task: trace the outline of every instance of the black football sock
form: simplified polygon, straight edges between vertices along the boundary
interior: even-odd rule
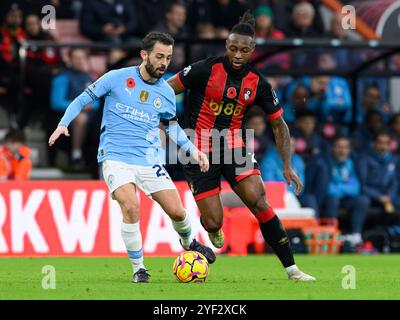
[[[286,268],[295,264],[295,263],[288,236],[280,220],[271,207],[264,211],[259,213],[255,215],[259,222],[260,228],[264,239],[274,251],[280,260],[283,266]]]

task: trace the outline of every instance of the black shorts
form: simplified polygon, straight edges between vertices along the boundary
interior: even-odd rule
[[[232,189],[243,179],[251,175],[260,174],[259,166],[254,157],[254,153],[248,153],[245,147],[240,149],[241,158],[235,160],[235,157],[228,159],[221,158],[221,161],[212,161],[212,154],[208,154],[210,162],[210,169],[206,172],[201,172],[198,164],[191,164],[183,165],[183,169],[185,177],[194,196],[195,200],[199,200],[219,193],[221,188],[221,176],[223,176],[230,185]]]

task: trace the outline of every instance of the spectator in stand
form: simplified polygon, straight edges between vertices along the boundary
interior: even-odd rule
[[[400,54],[398,53],[393,55],[392,55],[390,59],[390,63],[389,68],[391,71],[399,71],[400,69]]]
[[[187,11],[186,6],[184,2],[179,0],[175,0],[170,3],[167,7],[164,20],[159,23],[154,29],[156,31],[169,33],[176,39],[182,38],[186,38],[190,36],[189,31],[185,24],[186,24]],[[184,67],[185,57],[185,49],[183,44],[178,44],[174,46],[174,50],[173,57],[170,64],[169,69],[170,72],[176,72]]]
[[[359,161],[360,165],[360,171],[363,193],[370,198],[372,206],[381,209],[381,215],[378,223],[385,225],[398,224],[399,220],[398,210],[400,202],[399,191],[399,183],[396,170],[396,164],[398,160],[390,151],[390,145],[391,137],[389,132],[384,130],[375,134],[373,142],[373,148],[368,151],[365,161]]]
[[[23,28],[23,12],[17,4],[13,4],[10,8],[6,15],[4,22],[1,29],[0,37],[0,41],[1,47],[0,46],[1,59],[5,62],[11,64],[17,62],[18,58],[18,49],[21,43],[26,40],[26,36],[25,32]]]
[[[12,6],[16,6],[20,8],[21,6],[21,1],[15,0],[4,0],[0,1],[0,26],[2,26],[6,18],[7,14]]]
[[[25,136],[22,130],[12,129],[6,133],[4,141],[4,145],[0,147],[0,180],[25,180],[30,178],[31,171],[32,167],[32,163],[30,159],[31,151],[25,144]]]
[[[187,11],[185,3],[182,1],[172,1],[166,9],[165,14],[164,20],[163,20],[153,29],[160,32],[165,32],[171,34],[175,38],[184,38],[189,36],[189,32],[185,25],[186,23]]]
[[[344,40],[348,39],[348,35],[346,30],[343,28],[342,23],[343,15],[339,13],[338,14],[334,14],[331,18],[330,23],[330,30],[327,34],[329,37],[337,39]]]
[[[237,22],[240,16],[242,16],[244,12],[248,9],[247,5],[237,0],[213,0],[209,1],[210,5],[211,21],[216,28],[222,28],[226,30],[230,30]]]
[[[56,48],[51,47],[41,48],[30,47],[27,53],[27,57],[28,61],[39,64],[44,65],[59,65],[61,62],[61,58],[59,52]],[[51,35],[46,31],[42,29],[41,18],[36,14],[31,13],[25,16],[25,24],[26,40],[39,41],[55,41],[52,35]]]
[[[323,37],[324,33],[319,29],[314,26],[314,22],[316,11],[312,4],[303,0],[302,2],[296,4],[293,8],[292,14],[292,18],[289,24],[283,30],[286,36],[290,38],[296,38],[294,37],[304,38],[308,38]]]
[[[32,113],[38,110],[37,114],[45,115],[48,111],[49,107],[49,95],[52,76],[58,71],[62,65],[62,60],[58,49],[52,47],[40,48],[31,46],[27,51],[26,78],[26,85],[31,91],[30,96],[25,98],[24,103],[18,111],[17,120],[18,127],[22,129],[27,125]],[[54,38],[47,32],[42,29],[40,17],[36,14],[31,13],[26,15],[25,20],[25,24],[26,40],[35,41],[54,41]]]
[[[310,92],[310,98],[308,101],[308,108],[315,112],[320,122],[325,123],[329,122],[332,123],[339,123],[348,125],[351,123],[352,115],[352,102],[350,89],[348,84],[345,79],[339,77],[319,76],[315,76],[313,77],[304,77],[299,83],[309,88]]]
[[[392,135],[391,147],[390,150],[394,153],[400,157],[400,113],[394,114],[390,122],[390,127]]]
[[[316,131],[316,126],[317,120],[314,112],[310,110],[303,110],[298,112],[291,134],[295,139],[295,149],[296,153],[300,155],[306,162],[309,158],[322,152],[326,152],[328,146],[321,135]]]
[[[382,101],[382,98],[379,86],[375,84],[370,84],[365,87],[361,101],[361,109],[358,113],[356,118],[358,124],[365,122],[365,115],[370,111],[376,111],[380,113],[383,117],[385,122],[389,122],[388,121],[392,115],[392,111],[390,106]]]
[[[357,97],[364,97],[367,93],[369,94],[371,93],[370,89],[373,87],[378,88],[379,92],[380,101],[378,103],[376,99],[378,95],[373,92],[370,99],[375,100],[369,103],[376,103],[375,107],[382,112],[385,122],[388,122],[390,117],[393,112],[392,107],[387,103],[390,99],[390,87],[389,78],[384,76],[371,76],[363,75],[359,77],[357,84]],[[356,119],[357,123],[361,123],[363,120],[363,98],[358,99]],[[367,58],[363,58],[364,63]]]
[[[74,18],[74,11],[77,3],[83,0],[11,0],[17,3],[21,8],[24,14],[32,13],[38,15],[42,14],[42,8],[47,5],[51,5],[55,8],[56,12],[57,19],[70,19]],[[7,1],[7,0],[3,0],[0,2]]]
[[[82,34],[95,41],[105,41],[114,43],[131,42],[140,42],[139,38],[135,38],[138,18],[139,14],[135,6],[135,3],[129,0],[88,0],[83,2],[83,5],[80,20],[80,27]]]
[[[225,46],[220,44],[214,43],[207,43],[207,46],[203,43],[196,44],[192,46],[193,54],[192,56],[194,61],[200,60],[212,56],[216,56],[223,53],[225,50]],[[200,39],[208,40],[212,39],[216,39],[217,35],[214,26],[210,23],[205,22],[203,23],[199,23],[196,28],[197,38]]]
[[[283,174],[283,163],[277,150],[275,146],[269,148],[263,156],[260,162],[260,169],[262,177],[264,181],[280,181],[284,182],[286,181]],[[292,166],[304,187],[305,179],[305,165],[302,157],[295,152],[295,139],[291,137],[292,161]],[[287,186],[288,191],[294,194],[295,185],[291,187]]]
[[[254,10],[253,14],[256,20],[255,25],[255,34],[257,39],[282,39],[286,37],[283,32],[275,28],[273,24],[273,14],[271,8],[265,5],[260,5]],[[288,69],[290,64],[289,54],[285,53],[281,53],[269,58],[263,60],[255,65],[258,68],[268,68],[270,69],[274,67],[282,69]],[[253,59],[256,59],[260,56],[265,53],[266,47],[262,46],[258,48],[257,47],[253,55]]]
[[[4,92],[6,101],[5,103],[9,108],[11,113],[15,113],[19,105],[18,100],[19,80],[19,65],[18,52],[21,42],[25,41],[26,35],[23,29],[23,14],[19,6],[14,2],[8,10],[1,27],[0,34],[0,92]]]
[[[137,17],[138,20],[136,32],[140,38],[144,37],[149,31],[154,29],[158,23],[164,19],[164,15],[166,10],[166,0],[135,0],[136,8],[139,13]]]
[[[370,150],[372,144],[373,138],[378,132],[384,129],[385,125],[383,118],[380,112],[376,111],[369,111],[365,117],[365,122],[359,125],[353,133],[352,138],[354,145],[355,149],[360,152],[366,152]]]
[[[317,56],[318,65],[318,69],[322,71],[333,71],[337,68],[337,64],[334,58],[331,53],[327,52],[320,52]]]
[[[71,50],[69,54],[70,62],[70,67],[63,71],[53,79],[51,93],[51,105],[53,122],[49,123],[48,129],[50,130],[59,123],[58,121],[64,113],[68,106],[87,86],[91,84],[92,80],[87,71],[88,63],[88,52],[84,49],[76,48]],[[99,106],[98,102],[87,105],[72,123],[72,142],[71,157],[72,163],[75,167],[80,168],[84,166],[84,158],[83,147],[85,140],[87,131],[90,126],[91,121],[94,119]],[[49,158],[50,164],[54,165],[55,161],[55,153],[49,153]],[[85,159],[87,164],[90,159]]]
[[[350,126],[352,122],[352,116],[353,114],[351,105],[351,110],[347,109],[347,111],[339,111],[339,116],[341,121],[336,121],[334,117],[329,118],[321,124],[320,130],[324,137],[327,141],[332,142],[333,138],[344,133],[348,134],[350,130]],[[347,84],[347,80],[342,77],[334,76],[330,78],[330,84],[334,81],[338,84],[334,87],[331,87],[330,90],[335,90],[336,94],[337,103],[339,106],[341,102],[351,104],[350,90]],[[326,52],[321,52],[317,55],[316,59],[318,62],[318,69],[322,71],[327,71],[334,72],[337,68],[337,63],[334,58],[333,54]],[[340,92],[344,92],[343,97],[342,98]]]
[[[271,143],[266,133],[266,129],[265,114],[259,107],[254,106],[246,117],[245,124],[246,129],[254,130],[254,137],[251,141],[247,141],[247,146],[248,144],[250,150],[254,150],[255,158],[259,163],[264,156],[266,151],[268,147]]]
[[[199,23],[196,28],[197,37],[200,39],[215,39],[216,37],[216,31],[214,27],[211,23]]]
[[[49,5],[56,6],[57,14],[57,18],[59,17],[58,12],[58,8],[56,3],[63,2],[71,2],[71,0],[0,0],[0,26],[4,21],[7,13],[12,6],[18,6],[21,10],[24,15],[28,13],[32,13],[41,14],[42,6]]]
[[[362,63],[361,57],[359,53],[353,50],[346,48],[342,48],[338,47],[333,50],[331,54],[335,60],[337,68],[348,69],[355,65]],[[350,40],[346,29],[343,28],[342,23],[343,15],[340,13],[333,15],[330,22],[330,30],[327,35],[329,37],[340,40]]]
[[[285,38],[284,33],[278,29],[275,28],[273,24],[273,13],[271,8],[265,5],[260,5],[254,10],[253,14],[256,20],[255,30],[256,32],[255,34],[256,38],[269,39],[281,39]]]
[[[290,24],[292,19],[293,11],[294,7],[298,4],[306,1],[302,0],[271,0],[270,2],[275,18],[276,16],[275,23],[276,27],[281,30],[285,30]],[[319,9],[320,7],[320,0],[305,0],[313,6],[315,14],[313,20],[312,28],[316,30],[318,33],[322,34],[325,32],[324,25],[321,14]]]
[[[293,83],[293,78],[289,76],[277,75],[268,75],[267,80],[275,91],[276,94],[279,100],[282,105],[286,103],[287,99],[286,93],[289,86],[290,88]]]
[[[210,0],[191,0],[187,2],[187,26],[190,30],[191,34],[195,34],[198,33],[198,26],[201,24],[211,24],[214,28],[211,21]]]
[[[306,182],[304,194],[302,201],[303,206],[311,207],[318,212],[321,218],[337,218],[339,214],[339,209],[342,208],[346,210],[345,212],[350,214],[350,235],[349,239],[354,246],[360,245],[363,241],[361,236],[366,215],[370,205],[370,198],[361,193],[360,175],[356,166],[359,159],[355,160],[351,155],[351,149],[350,140],[346,137],[340,136],[335,138],[333,144],[331,152],[318,155],[311,160],[307,166],[306,173]]]
[[[366,114],[370,111],[378,111],[379,113],[379,106],[381,102],[381,96],[379,88],[375,85],[372,84],[367,86],[364,90],[362,98],[362,109],[357,116],[357,123],[361,123],[364,122],[365,114]]]
[[[217,27],[216,29],[215,27],[216,34],[216,38],[219,39],[226,39],[228,37],[229,33],[229,29],[228,29],[224,27]]]
[[[301,112],[308,109],[307,104],[310,94],[309,90],[306,86],[302,85],[297,85],[294,89],[292,94],[287,102],[283,103],[283,107],[284,111],[283,116],[286,122],[291,125],[295,122],[297,113]]]

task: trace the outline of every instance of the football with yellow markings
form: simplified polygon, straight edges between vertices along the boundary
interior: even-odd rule
[[[201,253],[193,251],[187,251],[180,254],[175,260],[173,266],[173,272],[179,282],[186,283],[205,282],[206,279],[209,273],[209,266],[206,258]]]

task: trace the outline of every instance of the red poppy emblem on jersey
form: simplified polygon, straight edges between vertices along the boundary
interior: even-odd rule
[[[227,93],[227,97],[231,99],[234,99],[236,97],[237,93],[235,88],[234,87],[230,87],[229,89],[228,87]]]
[[[134,88],[135,86],[135,82],[133,78],[128,78],[126,81],[126,87],[129,88]]]

